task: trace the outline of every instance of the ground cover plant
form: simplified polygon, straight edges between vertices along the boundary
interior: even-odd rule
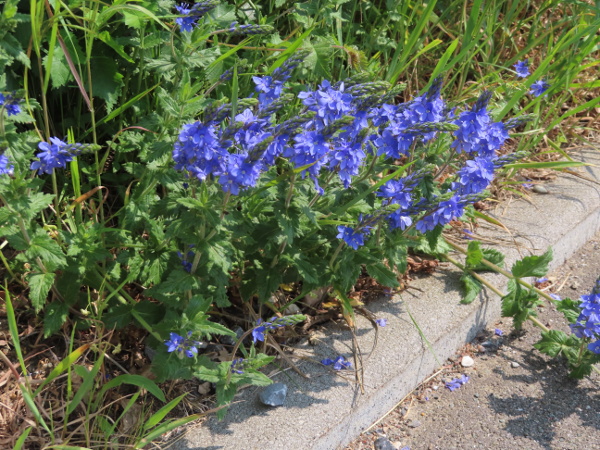
[[[270,380],[260,369],[273,360],[272,352],[319,320],[315,308],[325,292],[335,306],[328,317],[339,314],[352,326],[357,300],[350,295],[358,281],[371,280],[381,288],[396,288],[407,269],[409,251],[439,256],[450,250],[441,233],[452,221],[486,216],[472,206],[489,195],[486,189],[503,168],[565,166],[553,161],[514,163],[544,136],[559,150],[560,135],[550,138],[544,131],[597,105],[597,96],[564,113],[548,112],[557,103],[587,95],[598,83],[575,77],[598,64],[589,58],[598,47],[598,17],[585,2],[564,6],[583,14],[548,31],[537,22],[554,14],[551,1],[531,17],[523,6],[475,2],[471,10],[417,2],[386,5],[395,12],[385,17],[377,3],[269,3],[262,6],[211,1],[182,5],[171,2],[5,1],[0,20],[0,225],[3,292],[12,360],[2,357],[20,395],[12,421],[2,423],[5,442],[18,446],[142,446],[171,429],[199,417],[203,411],[180,420],[162,421],[172,411],[185,403],[183,396],[163,394],[160,382],[195,378],[211,383],[220,417],[240,386],[269,384]],[[472,247],[464,281],[471,301],[479,288],[475,274],[483,260],[499,263],[500,255]],[[504,45],[513,26],[532,27],[526,43],[496,54],[495,38]],[[443,49],[437,33],[454,34],[443,23],[458,18],[463,30]],[[415,66],[439,55],[426,74],[414,73]],[[520,312],[529,305],[518,292],[513,299]],[[148,409],[142,411],[136,401],[146,392]],[[336,359],[331,367],[348,368],[348,362]],[[59,355],[47,371],[47,354]],[[489,17],[503,16],[500,25]]]

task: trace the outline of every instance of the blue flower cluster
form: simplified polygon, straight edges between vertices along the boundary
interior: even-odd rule
[[[3,154],[4,155],[0,155],[0,175],[12,175],[14,171],[14,165],[8,163],[10,163],[10,162],[7,156]]]
[[[459,388],[468,382],[470,378],[466,375],[462,374],[463,375],[459,378],[452,379],[452,380],[445,383],[445,387],[449,389],[451,391],[453,391]]]
[[[201,342],[191,339],[192,333],[193,332],[189,331],[186,337],[181,336],[176,333],[170,332],[170,339],[165,341],[165,345],[168,347],[167,350],[169,353],[176,352],[181,355],[182,354],[190,358],[197,356],[198,352],[198,347],[202,346]]]
[[[257,341],[264,342],[265,338],[269,331],[272,331],[287,326],[292,326],[305,320],[305,315],[298,314],[294,315],[279,317],[272,317],[266,322],[259,318],[252,332],[253,343],[256,343]]]
[[[255,24],[241,25],[236,22],[232,22],[228,30],[232,35],[244,35],[265,34],[269,33],[273,31],[273,27],[266,25],[259,25]]]
[[[189,249],[185,256],[182,252],[177,251],[177,255],[181,261],[183,267],[186,272],[190,273],[193,266],[192,260],[193,260],[195,256],[195,252]],[[195,246],[190,244],[189,248],[193,248]]]
[[[232,373],[238,374],[242,374],[244,373],[243,369],[245,368],[245,360],[242,358],[237,358],[232,361],[230,369]]]
[[[20,99],[14,95],[7,94],[7,95],[0,93],[0,113],[1,109],[5,109],[8,116],[20,114],[21,110],[19,105]]]
[[[583,295],[580,299],[581,301],[579,305],[581,312],[575,324],[570,325],[572,331],[578,338],[587,339],[592,339],[596,340],[588,345],[588,349],[597,354],[600,354],[600,294],[592,292],[590,295]]]
[[[550,86],[545,80],[538,80],[532,84],[529,93],[535,97],[538,97],[542,95],[547,91]],[[514,66],[517,76],[521,78],[525,78],[530,75],[529,68],[529,63],[527,59],[523,61],[518,61]]]
[[[334,360],[327,358],[322,360],[321,363],[326,366],[333,366],[333,369],[336,370],[350,369],[352,368],[352,364],[351,362],[346,360],[347,359],[343,356],[339,356]]]
[[[206,13],[215,8],[218,4],[218,0],[207,0],[191,5],[184,3],[175,6],[178,13],[183,16],[175,19],[175,21],[180,27],[182,31],[189,32],[193,31],[193,28],[197,26],[198,22]]]
[[[548,90],[550,86],[546,81],[542,80],[539,80],[534,83],[531,86],[530,94],[536,97],[538,97],[544,94]]]
[[[472,108],[455,116],[441,97],[441,79],[434,80],[427,92],[405,103],[393,104],[393,96],[388,93],[389,85],[352,78],[333,85],[325,79],[315,90],[308,90],[297,94],[304,107],[294,118],[277,123],[277,112],[293,100],[293,95],[285,93],[285,82],[303,57],[299,56],[289,60],[270,75],[252,77],[258,97],[238,100],[241,113],[231,117],[231,105],[213,106],[206,111],[204,121],[184,125],[174,146],[173,155],[175,167],[200,180],[216,179],[225,192],[236,195],[249,188],[256,186],[262,174],[273,166],[278,158],[285,158],[304,176],[309,176],[319,194],[325,193],[319,184],[323,173],[335,173],[344,187],[348,188],[364,166],[368,155],[394,160],[407,156],[415,147],[431,142],[444,133],[451,133],[453,150],[466,156],[466,162],[458,172],[451,192],[436,201],[418,199],[415,188],[425,174],[413,174],[398,180],[390,180],[377,191],[383,205],[399,205],[394,210],[360,222],[355,227],[339,226],[337,236],[354,249],[363,246],[373,224],[385,215],[391,229],[399,228],[404,230],[413,225],[413,218],[420,216],[415,225],[418,231],[425,232],[446,224],[462,215],[466,205],[474,202],[494,178],[494,171],[503,163],[496,154],[509,137],[508,130],[521,122],[494,122],[487,111],[491,93],[485,91]]]
[[[529,63],[527,58],[526,60],[522,61],[518,61],[514,66],[517,76],[521,78],[525,78],[530,75],[529,70]]]
[[[36,169],[40,173],[44,173],[51,174],[55,168],[65,168],[67,163],[73,160],[73,157],[78,156],[87,146],[84,144],[68,144],[55,137],[50,138],[51,143],[43,142],[39,143],[38,148],[43,151],[39,153],[35,156],[40,160],[32,162],[30,169],[35,171]]]

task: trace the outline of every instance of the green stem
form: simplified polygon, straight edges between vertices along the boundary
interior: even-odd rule
[[[333,263],[334,265],[335,260],[339,254],[344,244],[344,241],[341,241],[331,258],[329,263],[329,267],[333,270],[334,266]]]
[[[528,289],[532,290],[549,301],[556,304],[558,302],[548,294],[538,289],[520,278],[516,277],[511,273],[505,270],[489,261],[484,258],[480,261],[494,271],[501,274],[510,279],[513,279],[524,287]],[[468,250],[463,247],[453,243],[449,240],[445,240],[446,243],[456,250],[466,255],[468,254]]]
[[[473,271],[468,269],[462,264],[448,255],[444,255],[444,258],[457,267],[463,271],[464,271],[476,279],[499,296],[502,298],[505,294],[480,275]],[[534,316],[528,315],[527,319],[531,321],[534,325],[546,332],[550,330],[545,326],[536,318]]]
[[[61,219],[60,204],[57,181],[56,172],[57,171],[53,170],[51,175],[54,197],[54,205],[56,213],[56,225],[58,230],[61,231]]]

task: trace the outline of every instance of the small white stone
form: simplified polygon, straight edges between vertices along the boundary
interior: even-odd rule
[[[466,355],[462,357],[461,361],[461,365],[464,367],[472,367],[474,364],[475,363],[472,357]]]
[[[511,366],[512,368],[516,368],[520,367],[520,364],[516,362],[512,361],[514,362],[511,362]]]

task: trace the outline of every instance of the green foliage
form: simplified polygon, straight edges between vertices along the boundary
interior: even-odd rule
[[[587,344],[586,340],[581,339],[572,334],[568,335],[562,331],[556,330],[550,330],[541,333],[542,337],[534,346],[539,351],[552,357],[557,357],[561,356],[566,359],[570,370],[569,376],[576,379],[580,379],[590,375],[594,364],[600,362],[600,355],[594,353],[587,349]]]
[[[271,384],[272,380],[258,370],[260,368],[270,363],[275,358],[262,354],[256,354],[252,352],[249,358],[244,360],[243,373],[237,373],[232,371],[232,361],[225,361],[218,364],[208,360],[194,371],[194,375],[203,380],[216,384],[217,406],[224,406],[231,403],[239,387],[246,384],[251,384],[257,386],[265,386]],[[220,419],[224,418],[227,408],[222,408],[217,413],[217,417]]]
[[[550,247],[542,256],[529,256],[515,262],[511,270],[513,276],[517,278],[532,277],[542,277],[547,273],[549,264],[552,258],[552,251]]]
[[[222,2],[190,32],[183,32],[174,21],[173,1],[124,0],[117,2],[26,2],[4,1],[0,17],[0,91],[22,97],[21,113],[11,118],[0,108],[0,154],[15,164],[14,175],[0,175],[0,235],[7,239],[1,250],[15,256],[2,259],[10,285],[22,285],[35,313],[42,313],[45,338],[67,327],[63,324],[101,324],[106,328],[144,327],[157,353],[152,365],[159,380],[198,377],[216,383],[219,406],[228,404],[241,384],[265,385],[270,381],[257,370],[271,358],[240,345],[242,354],[250,353],[244,374],[232,373],[229,361],[217,363],[204,357],[184,358],[177,352],[168,353],[164,343],[171,332],[192,333],[195,339],[211,340],[218,336],[235,336],[217,310],[234,306],[257,310],[286,284],[303,293],[331,285],[338,293],[345,318],[351,321],[353,310],[347,294],[363,271],[385,286],[397,287],[397,276],[406,270],[408,249],[437,256],[448,252],[441,225],[422,235],[413,227],[391,230],[380,219],[399,206],[384,203],[376,193],[384,183],[421,171],[414,194],[429,201],[443,198],[452,181],[439,181],[446,167],[460,162],[449,148],[450,138],[426,146],[422,140],[410,150],[410,158],[391,161],[374,154],[348,188],[334,177],[320,177],[324,195],[315,195],[314,182],[282,157],[263,175],[260,186],[237,195],[225,194],[213,176],[201,181],[182,177],[172,166],[173,143],[182,126],[221,110],[223,126],[236,125],[235,112],[258,108],[251,77],[264,72],[272,74],[301,50],[306,57],[286,89],[284,107],[271,119],[278,122],[308,116],[295,95],[308,85],[344,79],[346,87],[371,82],[371,101],[384,99],[392,104],[428,86],[430,76],[444,75],[446,96],[458,104],[472,100],[482,88],[497,88],[492,104],[497,118],[534,108],[537,116],[518,145],[532,146],[549,133],[532,133],[537,128],[548,130],[599,101],[593,98],[571,112],[559,113],[561,104],[598,85],[575,79],[582,70],[595,68],[592,56],[598,45],[598,18],[581,2],[565,6],[578,21],[561,17],[551,30],[539,25],[552,11],[547,3],[535,11],[527,2],[476,1],[466,6],[463,2],[313,0],[297,3],[278,0],[249,7]],[[62,170],[32,176],[30,169],[39,141],[53,136],[90,144],[84,152]],[[107,391],[96,392],[102,358],[99,352],[91,370],[76,362],[84,350],[75,349],[49,378],[74,373],[83,380],[82,388],[67,405],[68,412],[102,402]],[[482,284],[469,273],[489,270],[484,260],[502,266],[503,254],[471,242],[462,281],[466,291],[465,302],[474,301]],[[503,302],[503,312],[520,324],[535,313],[536,296],[515,281]],[[358,251],[337,238],[337,226],[354,226],[361,216],[373,216],[372,232]],[[537,50],[537,69],[524,86],[506,76],[508,67]],[[526,92],[532,81],[551,75],[554,107],[541,109],[542,98],[528,102]],[[514,277],[541,276],[552,255],[525,258],[512,267]],[[179,400],[154,414],[135,443],[141,446],[170,426],[157,425]],[[273,26],[267,35],[234,36],[226,32],[232,21]],[[153,382],[123,376],[108,383],[110,388],[129,383],[164,399]],[[50,430],[29,392],[23,395],[42,428]],[[98,419],[97,429],[110,437],[118,424]],[[523,49],[512,36],[515,30],[528,30]],[[574,320],[576,305],[565,302],[560,310]],[[228,68],[233,75],[231,83],[220,79]],[[449,123],[438,128],[450,132],[457,126]],[[418,133],[431,131],[429,122]]]

